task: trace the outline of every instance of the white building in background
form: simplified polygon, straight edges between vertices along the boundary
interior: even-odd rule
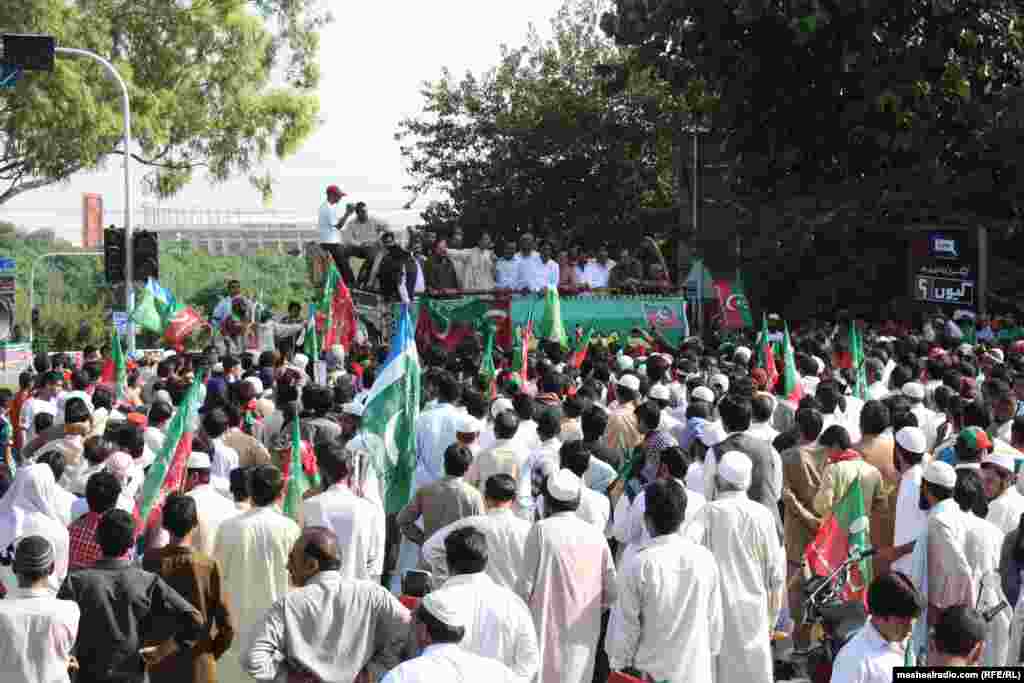
[[[157,232],[163,245],[177,241],[187,243],[194,249],[202,249],[213,255],[242,255],[271,250],[281,253],[304,252],[305,244],[319,242],[315,216],[299,216],[292,212],[227,210],[171,209],[148,206],[143,208],[141,224],[137,228]],[[391,225],[402,244],[408,228],[421,223],[420,209],[392,209],[374,210],[371,205],[369,213]]]

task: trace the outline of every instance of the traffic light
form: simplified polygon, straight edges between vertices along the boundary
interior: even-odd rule
[[[55,37],[44,35],[2,34],[3,57],[2,61],[6,64],[28,70],[53,71],[56,48]]]
[[[107,282],[111,284],[124,283],[125,275],[125,264],[126,256],[124,231],[113,228],[104,229],[104,271]]]
[[[134,233],[133,238],[134,271],[133,276],[134,281],[145,282],[148,278],[159,279],[159,245],[157,233],[143,230]]]

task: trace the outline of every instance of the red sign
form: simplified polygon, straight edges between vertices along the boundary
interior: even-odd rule
[[[84,248],[91,248],[101,245],[103,241],[103,203],[101,195],[92,193],[84,193],[83,198],[82,231],[82,244]]]

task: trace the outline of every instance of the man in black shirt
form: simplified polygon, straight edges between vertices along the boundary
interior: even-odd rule
[[[74,651],[79,665],[79,680],[95,683],[142,683],[145,679],[145,669],[170,655],[193,646],[199,637],[203,624],[200,613],[157,575],[136,567],[125,557],[134,542],[135,524],[131,514],[115,508],[104,515],[97,529],[97,539],[104,556],[93,567],[72,572],[61,588],[58,597],[76,602],[81,612],[79,632]],[[173,633],[153,633],[153,623],[172,624],[177,627]],[[146,642],[159,642],[155,646],[143,647]]]

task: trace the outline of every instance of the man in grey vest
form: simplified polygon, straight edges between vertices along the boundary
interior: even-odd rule
[[[778,465],[771,444],[747,433],[751,423],[752,409],[750,398],[728,393],[720,402],[718,408],[723,426],[728,436],[725,440],[709,451],[705,461],[704,475],[705,479],[705,492],[708,502],[716,498],[715,476],[718,461],[722,454],[731,451],[738,451],[748,456],[752,463],[751,483],[747,492],[749,498],[766,506],[771,512],[781,539],[782,535],[782,526],[778,503],[781,493],[777,486],[778,479],[776,469]]]

